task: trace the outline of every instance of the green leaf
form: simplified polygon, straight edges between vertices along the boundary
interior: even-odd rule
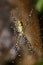
[[[39,62],[38,62],[33,65],[43,65],[43,61]]]
[[[43,9],[43,0],[38,0],[35,6],[35,9],[39,12],[41,12]]]

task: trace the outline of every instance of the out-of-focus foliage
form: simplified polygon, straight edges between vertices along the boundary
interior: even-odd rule
[[[35,8],[38,12],[39,12],[43,11],[43,0],[36,0],[35,3],[36,1]]]
[[[43,65],[43,61],[39,62],[38,62],[35,64],[33,65]]]

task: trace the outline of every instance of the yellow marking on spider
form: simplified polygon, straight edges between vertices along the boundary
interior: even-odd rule
[[[16,47],[18,47],[18,43],[19,43],[20,36],[19,35],[16,43]]]
[[[17,22],[17,27],[19,34],[18,33],[18,38],[16,43],[16,47],[18,47],[18,45],[21,35],[22,37],[23,32],[23,28],[20,21]]]
[[[21,36],[23,32],[23,28],[20,21],[19,20],[17,24],[18,28],[18,32],[20,33]]]

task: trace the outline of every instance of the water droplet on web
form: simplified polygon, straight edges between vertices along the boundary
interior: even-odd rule
[[[31,17],[31,14],[28,16]]]
[[[20,57],[21,57],[21,55],[17,55]]]

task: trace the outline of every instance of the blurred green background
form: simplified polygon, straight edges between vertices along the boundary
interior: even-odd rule
[[[38,62],[33,65],[43,65],[43,60],[40,62]]]
[[[40,13],[38,14],[43,13],[43,0],[35,0],[35,8],[37,12],[38,12]],[[43,60],[41,61],[34,64],[35,65],[43,65]],[[42,59],[43,59],[43,58],[42,57]],[[43,14],[42,14],[42,15],[43,15]]]
[[[39,12],[43,12],[43,0],[35,0],[35,9]]]

